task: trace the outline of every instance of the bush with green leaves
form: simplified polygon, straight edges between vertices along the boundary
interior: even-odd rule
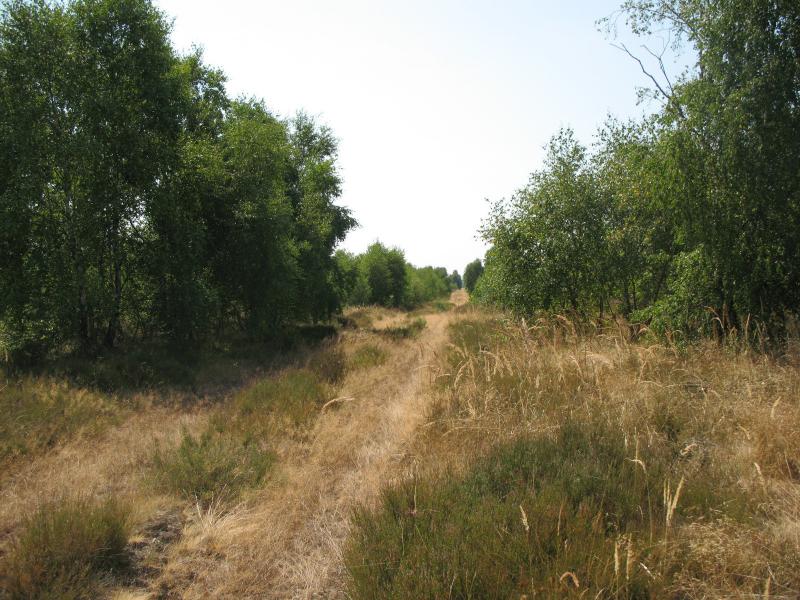
[[[486,272],[475,299],[531,315],[538,311],[569,312],[584,319],[614,315],[644,321],[655,331],[677,330],[689,336],[712,332],[719,336],[757,330],[778,338],[791,315],[800,309],[800,111],[797,107],[800,36],[797,3],[704,2],[699,0],[626,0],[613,19],[604,20],[612,33],[623,22],[639,37],[669,30],[673,45],[686,48],[697,60],[677,82],[654,77],[650,94],[663,102],[660,111],[638,122],[609,121],[599,132],[593,154],[566,129],[551,140],[545,164],[510,201],[495,204],[481,231],[491,248],[487,254]],[[653,55],[656,67],[664,67],[660,57]]]
[[[476,260],[468,264],[464,271],[463,284],[468,293],[472,293],[484,271],[484,266],[480,259],[476,259]]]

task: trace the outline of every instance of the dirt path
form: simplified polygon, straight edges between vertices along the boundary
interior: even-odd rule
[[[181,543],[192,559],[181,568],[180,561],[173,561],[173,572],[166,577],[183,579],[182,597],[343,598],[344,567],[341,554],[347,537],[351,511],[358,505],[374,501],[387,481],[403,474],[400,465],[415,430],[422,423],[430,397],[430,365],[447,340],[447,328],[452,312],[424,315],[428,325],[417,339],[393,345],[387,364],[347,377],[339,396],[347,399],[327,409],[318,419],[308,443],[291,447],[281,459],[280,480],[268,488],[252,507],[207,520]],[[201,547],[208,556],[208,561],[196,560]],[[457,293],[452,300],[461,305],[466,297]]]

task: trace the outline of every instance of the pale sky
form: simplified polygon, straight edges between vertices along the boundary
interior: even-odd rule
[[[287,117],[302,109],[333,129],[340,142],[339,166],[345,183],[340,203],[352,209],[361,226],[347,237],[343,248],[360,253],[375,239],[404,248],[408,260],[419,267],[430,264],[459,270],[486,250],[475,234],[488,209],[486,200],[507,197],[525,184],[530,173],[541,166],[544,145],[561,126],[571,126],[586,144],[609,113],[625,119],[656,107],[637,106],[635,87],[648,84],[638,67],[597,30],[594,21],[615,11],[621,0],[564,1],[482,0],[371,0],[157,0],[157,4],[174,20],[173,41],[180,50],[202,46],[206,63],[225,70],[230,94],[261,97],[276,114]]]

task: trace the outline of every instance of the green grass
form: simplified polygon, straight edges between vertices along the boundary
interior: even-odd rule
[[[79,432],[96,433],[112,422],[119,411],[119,407],[105,395],[73,387],[66,383],[53,383],[48,380],[26,377],[0,385],[0,465],[8,461],[48,449]]]
[[[226,501],[236,498],[244,488],[257,486],[263,480],[273,461],[273,455],[253,439],[225,431],[221,420],[196,437],[187,432],[183,433],[180,444],[168,452],[156,451],[153,460],[156,481],[159,488],[165,491],[175,493],[207,505],[214,501]]]
[[[45,504],[23,520],[20,533],[13,543],[0,569],[0,596],[13,600],[32,599],[69,600],[98,598],[98,587],[102,579],[125,571],[127,564],[126,546],[130,530],[127,506],[112,499],[99,503],[84,499],[63,499]]]
[[[393,341],[397,341],[416,338],[425,328],[427,324],[424,318],[419,317],[409,320],[403,325],[396,326],[379,329],[374,329],[373,332]]]
[[[366,344],[356,349],[349,361],[348,368],[352,370],[357,370],[369,368],[385,364],[388,358],[388,353],[383,349],[373,344]]]
[[[566,424],[555,439],[528,436],[500,446],[462,475],[449,474],[411,480],[386,490],[378,510],[363,509],[354,514],[352,538],[346,553],[350,595],[356,599],[405,598],[461,598],[580,597],[589,588],[591,598],[659,598],[665,591],[640,565],[645,563],[652,569],[664,561],[665,515],[662,484],[671,477],[674,491],[681,476],[655,454],[642,456],[648,471],[629,460],[622,435],[605,426],[590,427]],[[684,504],[705,515],[724,502],[707,482],[686,479],[673,519],[680,520]]]
[[[254,423],[259,420],[268,419],[288,420],[292,425],[299,426],[306,423],[315,416],[322,405],[332,398],[332,388],[328,385],[312,370],[303,368],[296,368],[287,370],[275,377],[265,378],[239,393],[234,400],[235,417]]]

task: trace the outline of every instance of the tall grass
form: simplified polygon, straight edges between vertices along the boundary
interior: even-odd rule
[[[257,421],[263,424],[273,420],[288,421],[291,425],[299,426],[308,422],[325,402],[333,397],[333,388],[325,383],[315,372],[304,368],[291,368],[274,377],[265,378],[239,393],[233,400],[236,417],[240,420],[249,420],[253,427]]]
[[[96,433],[111,422],[119,412],[118,406],[105,395],[74,387],[65,382],[56,383],[44,378],[24,377],[20,379],[0,382],[0,465],[15,458],[45,450],[82,431]]]
[[[152,464],[155,482],[159,489],[186,497],[207,506],[215,502],[226,502],[236,498],[246,489],[258,486],[263,482],[274,464],[273,439],[303,431],[313,420],[323,405],[332,398],[337,385],[344,377],[347,367],[347,360],[343,351],[337,346],[327,346],[315,351],[306,358],[306,367],[293,367],[262,378],[239,392],[213,415],[206,430],[197,436],[185,431],[178,445],[172,448],[157,448],[153,455]]]
[[[412,319],[407,319],[406,322],[400,325],[391,326],[373,330],[373,332],[391,340],[397,341],[407,339],[412,339],[417,337],[425,328],[428,324],[423,317],[417,317]]]
[[[123,572],[127,566],[126,546],[130,529],[127,506],[112,499],[100,503],[83,498],[56,500],[43,505],[23,520],[20,533],[14,541],[6,558],[1,565],[3,575],[0,579],[0,590],[3,596],[12,599],[84,599],[95,598],[99,595],[98,586],[102,579]]]
[[[800,374],[791,357],[776,359],[713,344],[681,348],[652,344],[632,344],[625,329],[581,329],[560,317],[529,325],[473,310],[452,324],[451,344],[439,359],[435,402],[415,445],[416,477],[389,488],[378,506],[357,512],[347,559],[351,594],[357,598],[439,597],[468,598],[508,597],[677,598],[750,597],[793,598],[800,594],[800,480]]]

